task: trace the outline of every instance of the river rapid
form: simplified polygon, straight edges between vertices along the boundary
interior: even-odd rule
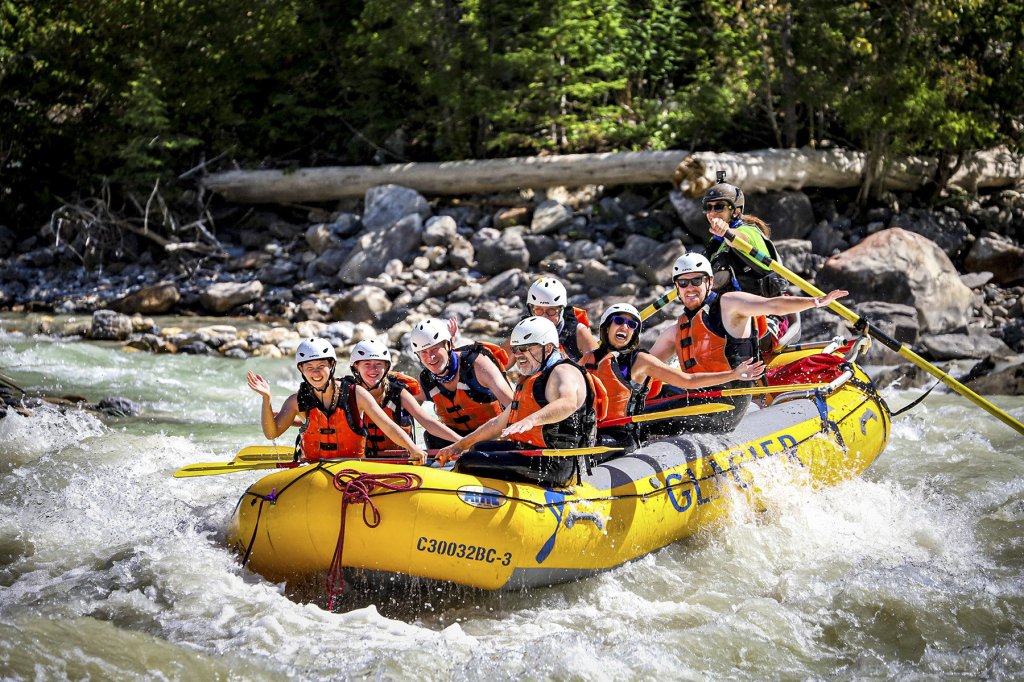
[[[599,576],[576,583],[512,594],[431,588],[350,587],[336,613],[327,612],[318,589],[287,590],[246,571],[223,545],[226,523],[241,493],[262,471],[175,480],[170,473],[187,463],[230,459],[242,446],[264,443],[258,424],[259,398],[244,386],[247,368],[269,377],[277,405],[298,383],[292,361],[130,353],[111,345],[23,336],[9,318],[0,321],[0,370],[17,383],[50,394],[129,398],[144,407],[139,417],[108,418],[83,410],[38,406],[30,419],[10,410],[0,423],[0,674],[3,680],[100,679],[347,679],[568,680],[681,679],[959,678],[1020,679],[1024,667],[1024,439],[971,403],[938,390],[912,411],[895,419],[889,448],[863,477],[818,492],[784,483],[767,486],[768,513],[737,508],[728,523]],[[1000,396],[992,399],[1019,420],[1024,419],[1024,399]],[[887,389],[884,395],[895,410],[921,393]]]

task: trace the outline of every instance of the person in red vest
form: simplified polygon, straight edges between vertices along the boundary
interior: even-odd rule
[[[419,423],[427,432],[441,443],[452,443],[460,436],[437,419],[422,406],[416,396],[422,392],[419,382],[415,378],[396,371],[391,371],[392,357],[390,350],[383,342],[373,339],[358,342],[353,348],[349,359],[353,375],[341,380],[356,382],[368,391],[389,417],[412,438],[415,438],[414,423]],[[398,444],[392,439],[374,422],[367,425],[367,456],[373,458],[398,448]]]
[[[632,304],[618,303],[608,307],[602,315],[599,327],[600,348],[584,355],[580,363],[599,378],[608,393],[607,419],[638,415],[644,412],[645,400],[649,393],[657,395],[663,383],[681,389],[696,389],[725,383],[736,380],[751,380],[760,377],[764,370],[763,362],[751,358],[728,370],[704,373],[688,373],[667,365],[655,356],[639,347],[642,324],[640,313]],[[625,446],[627,450],[637,447],[644,438],[646,430],[642,424],[627,424],[598,429],[598,440],[601,445]]]
[[[410,345],[423,367],[418,382],[420,390],[415,396],[418,401],[432,401],[439,420],[461,437],[469,434],[497,415],[512,402],[512,388],[503,370],[508,361],[506,351],[495,344],[477,342],[454,349],[451,330],[452,326],[433,318],[428,318],[415,326],[410,334]],[[427,442],[430,447],[441,447],[428,437]]]
[[[515,389],[512,402],[499,414],[468,435],[437,452],[437,459],[442,462],[471,450],[473,456],[462,456],[456,466],[456,471],[514,477],[551,485],[563,485],[571,476],[575,465],[574,458],[522,456],[508,451],[516,449],[593,447],[596,437],[596,422],[605,415],[604,390],[584,368],[563,356],[559,348],[559,333],[551,319],[532,316],[519,322],[511,332],[510,344],[521,378]],[[501,448],[501,453],[485,452]],[[500,438],[507,442],[494,442]]]
[[[812,298],[789,296],[767,298],[746,292],[733,291],[719,295],[711,291],[714,274],[709,260],[701,254],[688,253],[679,257],[673,266],[673,281],[685,309],[675,325],[662,332],[651,349],[651,354],[666,363],[676,356],[681,370],[691,373],[724,372],[734,369],[745,361],[760,358],[755,317],[768,315],[784,315],[824,306],[848,294],[846,290],[835,290],[822,297]],[[741,418],[750,402],[749,396],[741,396],[730,401],[736,406],[730,428]]]
[[[346,384],[334,378],[337,359],[333,346],[326,340],[309,338],[301,342],[296,351],[296,363],[303,380],[297,392],[286,398],[280,410],[274,414],[269,383],[261,376],[251,371],[247,375],[248,386],[262,397],[261,424],[265,438],[275,439],[287,431],[298,417],[302,422],[297,449],[305,461],[340,458],[364,458],[367,432],[364,423],[364,414],[386,434],[422,464],[426,462],[426,452],[404,431],[390,419],[364,387],[350,383]]]

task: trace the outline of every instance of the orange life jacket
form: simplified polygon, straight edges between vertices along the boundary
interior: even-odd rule
[[[663,383],[648,376],[642,385],[632,380],[631,373],[637,354],[644,351],[637,349],[623,353],[616,353],[604,347],[586,353],[581,360],[581,364],[598,378],[607,392],[607,419],[636,415],[642,412],[648,394],[657,394]]]
[[[486,342],[479,342],[455,349],[458,354],[458,380],[454,389],[450,390],[440,383],[435,376],[425,369],[421,371],[420,380],[424,394],[433,403],[439,420],[461,435],[468,434],[500,413],[502,408],[495,395],[481,384],[476,376],[474,366],[476,359],[482,355],[490,360],[504,376],[503,363],[508,362],[508,356],[504,349],[494,344]]]
[[[419,382],[414,378],[398,372],[389,372],[384,383],[384,393],[379,404],[385,413],[404,431],[414,438],[414,421],[412,415],[401,405],[401,391],[405,389],[415,396],[421,389]],[[404,449],[385,434],[383,430],[369,419],[366,424],[367,434],[367,450],[370,458],[385,450]]]
[[[560,422],[535,427],[526,432],[511,435],[511,440],[543,448],[569,448],[593,446],[596,439],[596,423],[607,415],[607,392],[599,380],[581,366],[570,360],[562,358],[539,372],[520,380],[515,389],[509,417],[509,424],[515,423],[543,408],[549,402],[545,396],[545,388],[552,371],[561,364],[570,364],[583,374],[586,385],[586,398],[578,410]]]
[[[315,461],[325,458],[352,457],[359,458],[365,457],[366,431],[356,400],[353,382],[342,380],[337,382],[335,387],[336,403],[331,409],[324,406],[314,394],[308,383],[302,382],[297,397],[298,409],[306,414],[306,421],[300,430],[300,448],[306,461]]]
[[[701,308],[691,316],[685,313],[679,317],[676,336],[676,352],[682,371],[700,373],[728,371],[747,359],[758,357],[757,336],[738,339],[727,334],[724,330],[721,317],[720,297],[714,293],[710,293]]]

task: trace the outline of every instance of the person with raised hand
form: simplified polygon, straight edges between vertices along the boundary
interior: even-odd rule
[[[689,373],[667,365],[649,352],[639,347],[642,330],[641,314],[632,304],[618,303],[608,307],[602,315],[599,327],[600,348],[584,355],[580,363],[599,378],[608,393],[607,419],[613,419],[638,415],[644,412],[645,399],[650,392],[657,394],[663,384],[682,389],[694,389],[722,384],[736,380],[752,380],[762,376],[764,369],[763,363],[753,358],[741,362],[734,368],[717,372]],[[630,450],[640,445],[646,434],[644,423],[598,428],[599,443],[603,445],[620,445]]]
[[[508,358],[504,350],[494,344],[478,342],[455,348],[453,340],[454,323],[446,324],[434,318],[429,318],[417,324],[410,333],[410,345],[423,367],[419,377],[419,391],[416,395],[417,400],[433,402],[438,419],[459,436],[467,435],[500,413],[512,400],[512,388],[504,373]],[[428,445],[435,445],[428,436]]]
[[[249,370],[247,377],[248,387],[262,396],[261,425],[266,438],[275,439],[287,431],[298,418],[302,422],[298,442],[298,452],[305,461],[341,458],[361,458],[365,456],[367,431],[363,420],[364,414],[390,438],[408,452],[422,464],[426,464],[426,452],[384,412],[367,390],[354,382],[335,379],[337,355],[330,341],[310,338],[302,341],[296,349],[296,363],[303,380],[298,391],[287,397],[277,413],[273,412],[271,390],[267,379]]]
[[[417,396],[422,394],[421,386],[415,378],[392,370],[393,361],[390,349],[383,343],[375,339],[359,341],[353,348],[350,355],[350,364],[354,381],[366,389],[389,417],[412,438],[414,438],[414,423],[418,423],[439,443],[450,443],[458,439],[459,435],[450,429],[421,405]],[[367,424],[367,455],[374,458],[397,448],[398,444],[392,439],[375,423]]]
[[[684,309],[676,324],[662,332],[651,349],[651,354],[666,363],[676,356],[681,370],[691,373],[728,372],[745,361],[761,358],[754,318],[765,315],[784,315],[824,306],[848,294],[846,290],[835,290],[824,296],[812,298],[790,296],[767,298],[746,292],[730,292],[719,295],[711,290],[714,274],[709,260],[701,254],[687,253],[677,259],[673,267],[673,281]],[[732,418],[739,419],[749,403],[749,397],[732,401],[737,406]]]

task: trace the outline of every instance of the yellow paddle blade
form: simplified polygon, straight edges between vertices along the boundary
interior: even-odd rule
[[[561,457],[580,456],[594,454],[601,454],[614,451],[620,451],[624,448],[616,447],[610,447],[596,446],[594,447],[568,448],[560,449],[556,448],[516,451],[518,450],[509,450],[514,454],[519,454],[554,457]]]
[[[232,461],[237,462],[276,461],[287,461],[293,459],[295,450],[294,446],[284,446],[271,445],[267,446],[248,446],[243,448],[237,453]]]
[[[707,403],[694,405],[663,411],[631,416],[632,422],[644,422],[676,417],[699,415],[726,412],[735,410],[735,405],[724,403]]]
[[[207,462],[187,465],[174,472],[173,477],[178,478],[206,476],[265,469],[290,468],[298,465],[298,463],[290,462]]]

